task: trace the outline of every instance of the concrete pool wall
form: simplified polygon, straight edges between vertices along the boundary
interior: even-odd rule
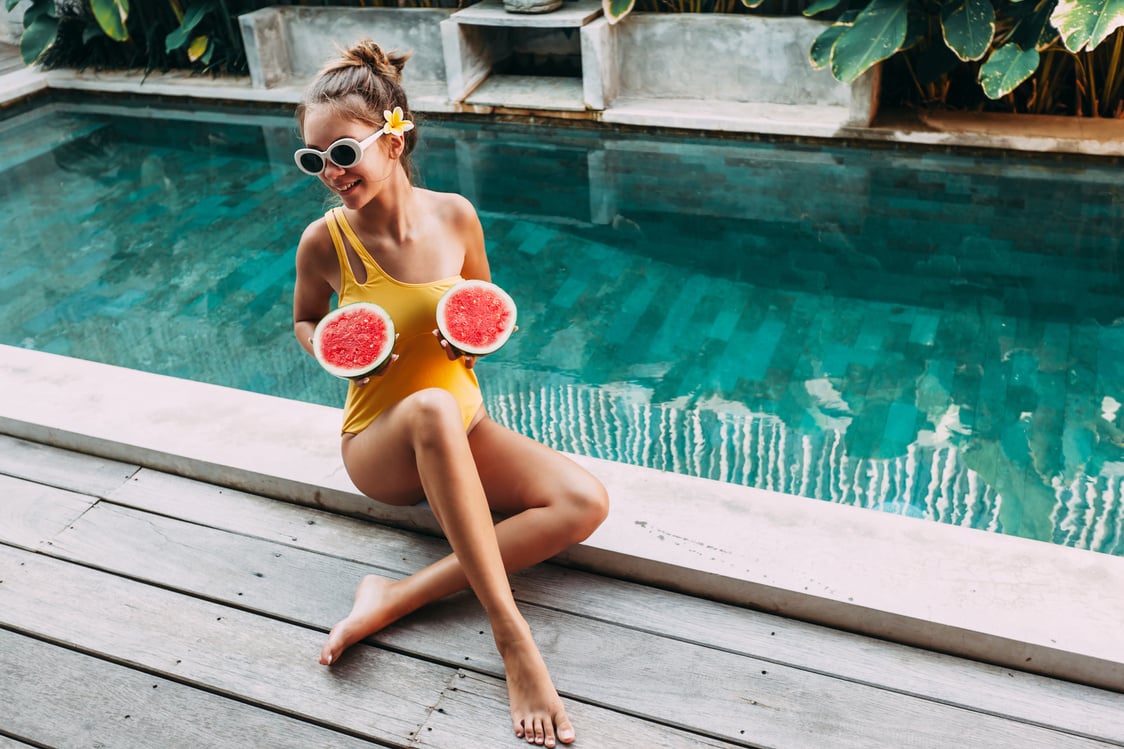
[[[559,558],[578,567],[891,640],[1124,692],[1124,639],[1118,636],[1124,611],[1124,558],[685,476],[575,455],[609,490],[613,504],[609,519],[589,540]],[[338,453],[340,410],[0,345],[0,433],[148,467],[228,487],[359,516],[400,527],[438,532],[432,517],[424,507],[400,509],[377,504],[358,493],[345,475]]]

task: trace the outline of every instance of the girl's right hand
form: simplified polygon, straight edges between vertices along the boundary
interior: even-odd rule
[[[454,361],[459,358],[463,359],[464,365],[468,369],[472,369],[474,366],[478,357],[474,355],[467,354],[453,346],[441,334],[440,329],[434,329],[432,332],[437,339],[444,350],[449,360]]]

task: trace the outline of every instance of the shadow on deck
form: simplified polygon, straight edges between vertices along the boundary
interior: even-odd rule
[[[352,650],[331,670],[315,662],[326,631],[347,611],[355,584],[364,573],[401,576],[448,553],[444,540],[15,438],[0,438],[0,746],[113,747],[513,747],[501,668],[482,609],[465,593],[423,610]],[[545,563],[513,577],[512,584],[580,734],[577,746],[714,747],[1089,747],[1124,746],[1124,700],[1116,693],[964,660]]]

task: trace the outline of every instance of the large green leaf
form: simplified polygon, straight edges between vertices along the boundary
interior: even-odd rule
[[[117,41],[125,41],[129,39],[126,23],[129,11],[128,0],[90,0],[90,6],[99,25],[107,36]]]
[[[5,8],[9,13],[14,9],[16,5],[20,3],[23,0],[5,0]]]
[[[1004,20],[1011,25],[1005,39],[1006,42],[1018,44],[1022,49],[1036,48],[1040,53],[1055,42],[1058,36],[1056,29],[1050,24],[1050,16],[1056,3],[1052,0],[1037,3],[1025,0],[1021,3],[1005,8]]]
[[[58,29],[58,19],[51,16],[45,11],[39,13],[29,21],[25,14],[25,27],[20,40],[20,51],[23,62],[27,65],[33,65],[39,58],[56,40]]]
[[[851,83],[875,64],[890,57],[901,49],[907,35],[910,0],[874,0],[860,13],[851,27],[846,29],[833,46],[831,58],[831,67],[834,77],[845,83]]]
[[[943,0],[941,7],[941,25],[945,43],[963,61],[972,61],[981,59],[988,52],[995,30],[995,11],[990,0]]]
[[[1118,28],[1124,26],[1124,0],[1059,0],[1051,16],[1051,22],[1058,29],[1067,49],[1075,53],[1084,49],[1093,50]]]
[[[211,7],[209,3],[194,3],[187,8],[180,26],[167,35],[165,42],[166,52],[170,53],[187,46],[192,39],[191,35],[197,25],[204,19]]]
[[[834,24],[826,29],[814,40],[810,50],[809,57],[812,68],[816,70],[820,70],[830,65],[832,51],[835,44],[846,29],[848,25]]]
[[[831,10],[838,6],[844,0],[814,0],[810,5],[803,10],[803,15],[810,17],[826,11]]]
[[[1024,50],[1015,44],[1008,44],[994,50],[979,70],[979,82],[985,93],[991,99],[998,99],[1014,90],[1017,86],[1030,77],[1038,67],[1040,58],[1037,49]]]
[[[635,3],[635,0],[602,0],[602,4],[603,12],[610,24],[614,24],[620,21],[630,13]]]

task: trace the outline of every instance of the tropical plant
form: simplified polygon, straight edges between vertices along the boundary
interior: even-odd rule
[[[1074,69],[1074,88],[1090,105],[1084,113],[1114,117],[1119,109],[1121,88],[1124,83],[1124,0],[818,0],[804,12],[808,15],[833,14],[833,23],[816,39],[809,54],[814,68],[829,68],[836,79],[848,84],[878,63],[902,54],[919,90],[940,85],[957,65],[976,64],[978,85],[990,100],[1005,98],[1038,71],[1033,93],[1023,98],[1041,103],[1054,97],[1049,88],[1069,61]],[[1112,40],[1107,54],[1095,52],[1107,40]]]
[[[32,0],[24,12],[24,30],[20,42],[21,56],[26,64],[41,62],[84,65],[133,67],[141,64],[148,69],[178,67],[184,63],[202,70],[217,69],[243,73],[245,66],[244,53],[234,14],[227,0],[188,0],[187,5],[178,0]],[[6,0],[6,6],[10,11],[21,0]],[[256,3],[238,3],[243,6],[269,4],[263,1]],[[240,7],[234,11],[253,9]]]

